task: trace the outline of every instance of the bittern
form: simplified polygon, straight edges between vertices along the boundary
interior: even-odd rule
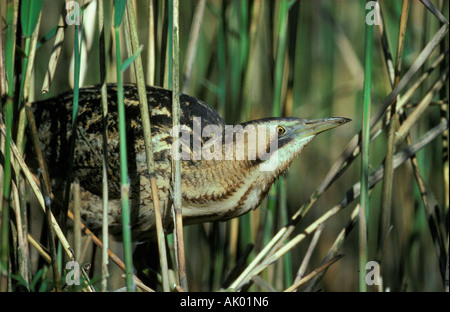
[[[182,211],[183,225],[218,220],[224,221],[242,215],[259,206],[276,179],[287,170],[293,160],[317,134],[348,122],[348,118],[331,118],[312,120],[293,118],[269,118],[250,121],[233,127],[231,141],[224,120],[215,110],[203,102],[187,95],[181,94],[180,136],[187,134],[189,139],[178,141],[181,152]],[[82,205],[81,214],[85,224],[94,231],[102,226],[102,189],[103,121],[100,87],[80,88],[77,128],[73,165],[73,177],[79,181],[82,188]],[[124,100],[127,125],[127,145],[131,208],[131,225],[133,240],[145,240],[155,235],[155,220],[152,194],[147,166],[137,89],[135,85],[124,85]],[[54,185],[63,185],[68,171],[71,135],[73,92],[68,92],[46,100],[34,103],[33,108],[41,147]],[[172,196],[171,191],[173,143],[172,114],[172,91],[154,87],[147,87],[147,95],[150,114],[153,152],[155,164],[154,172],[158,188],[163,226],[168,232],[173,228],[171,212]],[[122,230],[122,221],[117,100],[116,85],[109,84],[107,90],[108,97],[107,134],[108,184],[109,195],[108,218],[110,233],[120,237]],[[250,128],[257,137],[252,138]],[[256,149],[265,156],[257,155]],[[243,138],[239,144],[238,135]],[[199,151],[208,154],[200,156]],[[265,138],[259,135],[264,132]],[[27,159],[32,162],[33,156]],[[243,152],[238,151],[243,146]]]

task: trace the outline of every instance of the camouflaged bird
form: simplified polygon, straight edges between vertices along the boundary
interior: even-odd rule
[[[266,140],[257,144],[265,150],[269,150],[269,142],[277,142],[277,152],[267,154],[266,159],[248,157],[249,153],[246,149],[243,157],[237,158],[236,146],[232,148],[233,159],[208,159],[195,157],[194,147],[196,141],[204,151],[208,149],[208,142],[214,137],[222,143],[222,156],[230,143],[225,142],[225,122],[215,110],[201,101],[187,95],[180,94],[181,113],[180,122],[183,130],[191,136],[181,146],[191,157],[181,161],[182,201],[183,225],[218,220],[224,221],[242,215],[259,206],[275,180],[287,170],[293,160],[317,134],[348,122],[347,118],[331,118],[316,120],[308,120],[296,118],[269,118],[250,121],[239,125],[235,134],[243,133],[245,138],[244,145],[249,145],[247,128],[257,126],[267,132]],[[82,188],[82,204],[81,215],[86,226],[93,230],[100,228],[102,224],[102,186],[103,124],[100,86],[80,88],[76,139],[74,153],[73,174]],[[138,96],[136,85],[124,85],[124,98],[127,132],[128,169],[130,185],[131,226],[133,241],[144,240],[154,237],[155,225],[152,194],[146,160]],[[32,107],[36,122],[41,148],[47,163],[56,199],[61,193],[68,170],[71,136],[73,92],[68,92],[46,100],[34,103]],[[172,231],[171,200],[172,118],[172,91],[154,87],[146,87],[150,116],[156,179],[164,229]],[[109,197],[108,208],[108,221],[110,233],[120,238],[122,226],[118,120],[116,84],[108,84],[108,95],[107,136],[108,182]],[[195,134],[194,128],[204,129],[211,125],[220,131],[212,135]],[[276,156],[277,161],[273,170],[260,170]],[[35,157],[28,156],[29,166],[36,168]],[[275,135],[268,129],[276,129]]]

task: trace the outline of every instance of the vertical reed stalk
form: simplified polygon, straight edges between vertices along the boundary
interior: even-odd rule
[[[80,54],[82,42],[81,38],[80,33],[82,34],[82,29],[80,30],[80,26],[75,22],[74,49],[74,78],[73,101],[73,110],[72,115],[71,134],[69,158],[69,163],[64,194],[64,199],[62,211],[61,227],[64,232],[66,231],[66,222],[70,198],[71,184],[72,182],[75,145],[77,134],[77,122],[79,99],[80,70]],[[78,12],[80,15],[80,21],[82,25],[82,12]]]
[[[124,94],[122,76],[122,69],[120,41],[120,26],[122,22],[123,16],[125,10],[126,0],[116,0],[114,8],[114,26],[116,45],[116,58],[117,80],[117,98],[119,125],[119,141],[120,157],[121,179],[121,193],[122,213],[123,239],[124,257],[126,270],[125,271],[127,292],[135,291],[135,285],[133,275],[132,246],[131,241],[130,214],[129,197],[130,187],[129,183],[127,157],[126,126],[126,122],[124,102]]]
[[[180,282],[182,288],[186,291],[188,290],[187,286],[185,256],[184,251],[182,211],[181,191],[181,166],[179,154],[179,150],[176,148],[172,162],[172,179],[174,194],[173,205],[175,249],[176,259],[178,270],[178,275]],[[173,129],[178,129],[180,122],[180,104],[179,69],[179,4],[178,0],[172,0],[172,12],[173,16],[172,21],[172,53],[172,103],[173,107],[172,114],[172,123]],[[172,138],[175,143],[179,137],[179,132],[175,130],[175,136]]]
[[[383,186],[381,204],[380,220],[379,224],[378,241],[376,256],[377,261],[381,261],[385,242],[391,223],[392,190],[393,186],[393,169],[394,143],[396,127],[398,127],[398,118],[396,100],[391,107],[391,119],[388,132],[388,139],[385,163],[385,171],[383,179]],[[400,75],[403,53],[405,33],[409,10],[409,0],[403,0],[398,41],[395,65],[394,66],[394,79],[391,83],[394,89],[400,80]]]
[[[279,4],[279,20],[277,28],[276,39],[275,67],[273,93],[272,114],[275,118],[281,116],[283,103],[283,98],[282,94],[284,78],[287,73],[285,70],[286,50],[288,39],[287,33],[288,31],[288,19],[289,9],[287,0],[282,0]],[[271,220],[276,220],[276,211],[275,207],[276,203],[276,199],[283,191],[281,191],[281,187],[285,186],[284,179],[280,177],[279,181],[275,183],[270,192],[269,202],[268,204],[269,210],[267,216]],[[285,258],[286,264],[289,264],[289,256]],[[281,205],[277,208],[281,211]],[[279,199],[279,204],[283,203]],[[267,231],[267,233],[271,233],[272,231]],[[270,222],[268,222],[268,226],[270,226]],[[289,279],[291,277],[284,276]]]
[[[15,26],[17,22],[18,10],[18,0],[8,2],[7,9],[7,23],[8,27],[7,32],[5,57],[6,61],[6,76],[8,79],[8,90],[6,104],[6,121],[5,119],[6,129],[4,154],[3,179],[3,197],[0,205],[1,221],[0,267],[0,291],[6,291],[8,286],[9,248],[9,221],[10,197],[11,175],[11,141],[13,121],[13,109],[14,87],[14,65],[15,43]]]
[[[19,111],[18,132],[16,142],[16,144],[20,152],[23,152],[24,144],[24,133],[26,125],[25,103],[29,101],[29,92],[33,66],[41,16],[42,1],[24,1],[21,8],[21,22],[23,34],[25,37],[25,55],[23,61],[23,65],[18,100],[20,113]]]
[[[272,115],[276,117],[280,116],[281,112],[282,96],[282,81],[283,83],[285,57],[287,42],[288,8],[287,0],[281,0],[280,5],[279,20],[277,36],[277,44],[275,66],[274,83],[275,81],[274,90],[274,94],[272,110]]]
[[[159,198],[155,175],[155,164],[154,162],[150,118],[144,74],[141,57],[139,53],[134,61],[136,78],[139,98],[139,104],[141,115],[146,156],[147,168],[151,185],[157,235],[158,247],[160,255],[160,262],[162,275],[163,287],[164,291],[169,291],[170,289],[168,271],[167,254],[165,241],[166,241],[161,219],[160,203]],[[131,41],[132,54],[137,52],[139,48],[138,34],[133,3],[129,0],[127,3],[127,14],[129,22],[129,29]]]
[[[25,38],[25,54],[23,60],[22,74],[21,77],[18,102],[19,109],[18,132],[17,130],[16,142],[20,152],[23,153],[24,143],[24,135],[27,122],[26,117],[25,106],[30,100],[30,90],[36,50],[37,40],[41,18],[42,10],[42,1],[23,1],[21,9],[21,19],[22,31]],[[26,215],[26,205],[24,196],[17,196],[15,204],[15,210],[24,216]],[[58,269],[56,262],[52,262],[54,272],[56,289],[60,291],[60,285],[57,278],[59,278]],[[21,223],[22,217],[16,221],[18,233],[26,228],[26,224]],[[21,184],[21,179],[19,166],[17,164],[15,174],[17,178],[16,184]],[[27,266],[29,262],[23,259],[19,261],[19,266]],[[54,244],[53,233],[49,222],[49,233],[51,237],[50,241]],[[28,279],[28,275],[24,278]]]
[[[373,35],[373,24],[366,22],[365,41],[365,45],[364,60],[365,58],[364,69],[365,75],[364,79],[362,125],[361,170],[361,189],[359,217],[359,290],[363,292],[367,291],[366,276],[366,271],[365,267],[367,262],[368,253],[367,244],[367,227],[369,223],[369,182],[370,166],[369,159],[370,137],[370,111],[371,95],[372,73],[372,57]],[[375,8],[368,9],[366,4],[365,18],[369,14],[373,14],[372,10]]]
[[[155,67],[155,48],[156,50],[155,42],[156,36],[154,18],[154,5],[153,0],[149,0],[148,8],[149,20],[148,34],[147,63],[147,83],[150,85],[154,85],[155,81],[155,72],[156,74]]]
[[[109,237],[108,218],[108,161],[107,138],[108,126],[107,122],[108,108],[107,98],[106,69],[105,35],[104,18],[104,5],[103,0],[99,0],[98,5],[98,26],[100,34],[99,39],[100,79],[101,83],[102,110],[103,128],[102,134],[103,142],[102,173],[102,219],[103,217],[102,226],[102,268],[101,291],[107,291],[107,283],[109,274],[108,269],[108,264],[109,260],[108,255]]]
[[[193,64],[194,64],[200,33],[201,23],[202,25],[204,11],[206,3],[206,0],[199,0],[198,4],[197,4],[189,37],[189,43],[186,54],[186,59],[183,72],[184,79],[184,83],[183,87],[182,92],[187,94],[188,93],[192,76]]]

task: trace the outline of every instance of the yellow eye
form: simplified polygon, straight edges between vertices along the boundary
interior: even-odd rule
[[[277,126],[277,133],[280,135],[284,134],[286,132],[285,128],[281,126]]]

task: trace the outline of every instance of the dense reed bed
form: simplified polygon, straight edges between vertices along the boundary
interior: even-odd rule
[[[67,12],[64,1],[8,0],[0,2],[0,85],[1,141],[0,168],[0,291],[108,291],[124,289],[130,291],[215,291],[227,289],[251,291],[448,291],[449,192],[448,131],[449,66],[448,1],[361,1],[263,0],[257,1],[207,0],[68,1]],[[271,190],[259,209],[232,221],[181,227],[179,176],[174,175],[174,215],[178,219],[175,234],[164,233],[158,223],[159,282],[151,287],[137,277],[129,228],[127,159],[122,85],[129,82],[138,84],[141,104],[145,104],[145,84],[159,86],[199,98],[216,109],[229,124],[270,116],[293,116],[311,119],[339,116],[353,119],[350,124],[321,135],[312,142]],[[32,117],[26,109],[33,102],[71,89],[74,93],[73,129],[75,133],[79,87],[117,81],[121,148],[121,182],[124,231],[123,244],[108,238],[107,226],[97,237],[82,225],[79,218],[79,186],[67,184],[61,225],[51,213],[51,180],[42,164],[41,174],[33,176],[23,160],[25,141],[35,141]],[[147,106],[140,105],[144,123],[148,172],[154,169]],[[68,284],[78,263],[80,270],[80,286]],[[175,95],[173,116],[178,116],[177,99]],[[106,208],[108,189],[103,188],[103,197]],[[146,267],[140,274],[145,277],[150,271]],[[105,101],[102,114],[108,114]],[[108,178],[104,169],[103,182]],[[73,172],[67,172],[69,182]]]

